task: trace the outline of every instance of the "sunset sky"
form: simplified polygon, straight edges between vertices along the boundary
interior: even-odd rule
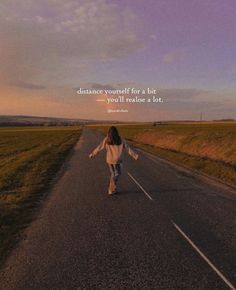
[[[204,119],[236,118],[236,0],[230,0],[40,0],[1,0],[0,5],[0,115],[26,115],[97,119],[110,119],[134,121],[143,121],[185,119],[198,119],[202,111]],[[129,113],[107,113],[108,104],[96,101],[97,96],[81,96],[75,92],[79,87],[88,88],[117,88],[130,87],[140,88],[157,87],[165,102],[161,104],[120,104],[109,107],[114,108],[128,109]]]

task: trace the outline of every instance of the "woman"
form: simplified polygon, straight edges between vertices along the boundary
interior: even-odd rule
[[[108,133],[107,135],[99,145],[92,152],[89,156],[91,158],[98,154],[99,152],[105,148],[107,152],[106,155],[106,161],[108,164],[111,174],[108,192],[109,195],[115,194],[117,191],[117,182],[121,174],[121,168],[123,149],[127,150],[129,155],[133,157],[136,161],[138,158],[138,154],[133,151],[128,145],[125,141],[125,140],[121,138],[116,127],[113,126],[109,128]]]

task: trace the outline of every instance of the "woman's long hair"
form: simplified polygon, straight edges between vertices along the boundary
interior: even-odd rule
[[[111,126],[108,131],[107,138],[107,144],[112,145],[120,145],[122,142],[121,138],[116,127],[115,126]]]

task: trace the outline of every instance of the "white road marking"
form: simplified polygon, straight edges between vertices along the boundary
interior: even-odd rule
[[[174,221],[171,221],[174,226],[178,231],[188,242],[192,247],[205,261],[216,273],[225,283],[231,290],[236,290],[236,288],[221,272],[221,271],[216,268],[216,267],[204,254],[195,244],[181,229]],[[127,173],[130,177],[138,186],[145,194],[150,200],[154,200],[152,198],[147,192],[132,175],[128,172]],[[156,163],[157,163],[155,159],[154,161],[152,158],[148,158],[150,159]]]
[[[135,183],[144,193],[150,200],[154,200],[153,199],[147,192],[140,184],[128,171],[127,173],[130,177]]]
[[[172,221],[172,223],[174,226],[178,231],[188,242],[197,252],[207,263],[217,274],[227,285],[230,289],[235,290],[236,290],[236,289],[232,283],[219,271],[216,267],[201,251],[191,240],[180,228],[179,226]]]

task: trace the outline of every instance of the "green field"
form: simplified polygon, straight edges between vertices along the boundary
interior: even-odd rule
[[[117,125],[122,136],[131,142],[136,146],[141,148],[160,157],[168,160],[180,165],[183,165],[191,169],[196,170],[216,178],[229,184],[236,185],[236,122],[183,122],[173,123],[162,123],[154,125],[152,124],[127,124]],[[109,126],[101,125],[89,126],[105,134]]]
[[[53,178],[56,174],[67,154],[79,138],[81,131],[81,127],[54,127],[50,128],[34,127],[27,128],[19,127],[13,128],[0,128],[0,256],[0,260],[4,259],[11,247],[15,243],[19,236],[20,230],[26,226],[31,220],[36,207]]]

